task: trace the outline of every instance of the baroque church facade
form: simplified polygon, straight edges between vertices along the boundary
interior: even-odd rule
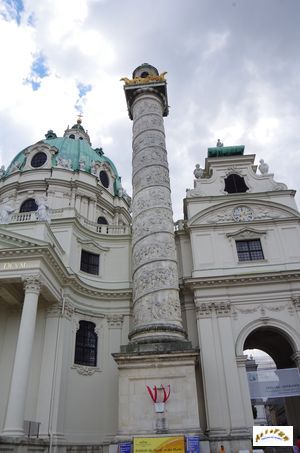
[[[140,437],[198,436],[203,450],[217,452],[223,444],[227,451],[249,450],[252,445],[253,414],[249,390],[244,350],[256,348],[269,353],[278,369],[300,368],[300,217],[295,201],[295,191],[276,181],[264,162],[257,168],[254,155],[246,154],[243,146],[223,146],[221,142],[209,149],[204,168],[196,167],[193,187],[185,194],[183,220],[173,221],[163,119],[169,112],[165,76],[145,63],[134,70],[132,79],[123,78],[129,116],[133,123],[133,190],[132,201],[123,188],[117,169],[101,148],[93,148],[80,119],[59,138],[51,129],[44,139],[22,150],[0,174],[0,451],[115,452],[119,444]],[[300,433],[299,395],[284,399],[285,421]]]

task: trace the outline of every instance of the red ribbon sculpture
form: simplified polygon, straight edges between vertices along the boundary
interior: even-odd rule
[[[170,393],[170,386],[169,383],[166,389],[162,384],[158,389],[156,385],[155,384],[152,390],[149,386],[146,386],[148,392],[150,396],[154,403],[162,402],[164,403],[169,399]],[[161,399],[158,394],[158,390],[162,390],[163,394],[163,396]],[[162,401],[158,401],[158,399],[161,400],[162,398]]]

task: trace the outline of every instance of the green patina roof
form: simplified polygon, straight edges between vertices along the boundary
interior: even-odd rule
[[[67,137],[55,138],[42,140],[42,142],[47,144],[52,147],[55,147],[59,152],[52,157],[52,166],[55,167],[57,159],[60,157],[64,159],[71,160],[71,166],[73,171],[76,171],[80,169],[80,160],[85,161],[85,167],[84,171],[91,173],[92,161],[105,162],[110,166],[116,178],[114,184],[114,191],[116,196],[121,186],[121,179],[115,166],[112,161],[100,152],[99,153],[94,150],[85,139],[81,140],[75,139],[71,139]],[[21,172],[26,162],[25,150],[28,148],[25,148],[15,157],[5,172],[5,176],[8,176],[16,164]]]
[[[223,147],[225,146],[216,147],[212,147],[208,148],[208,157],[228,156],[241,155],[243,155],[245,146],[243,145],[237,145],[235,146],[231,146]]]

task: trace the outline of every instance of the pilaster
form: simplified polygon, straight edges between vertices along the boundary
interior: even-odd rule
[[[37,419],[41,424],[40,433],[40,437],[63,438],[63,416],[65,381],[63,378],[65,370],[70,364],[66,359],[66,340],[71,331],[71,321],[74,309],[71,303],[66,299],[48,307],[46,314],[45,333],[44,338],[43,357],[38,395],[37,414]]]

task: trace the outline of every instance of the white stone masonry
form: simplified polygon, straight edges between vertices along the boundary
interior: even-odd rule
[[[131,333],[131,340],[136,341],[168,339],[184,339],[178,291],[178,280],[172,211],[171,204],[169,175],[163,119],[163,98],[152,88],[144,88],[134,99],[131,110],[133,118],[133,199],[132,203],[133,227],[133,299],[134,327]]]

